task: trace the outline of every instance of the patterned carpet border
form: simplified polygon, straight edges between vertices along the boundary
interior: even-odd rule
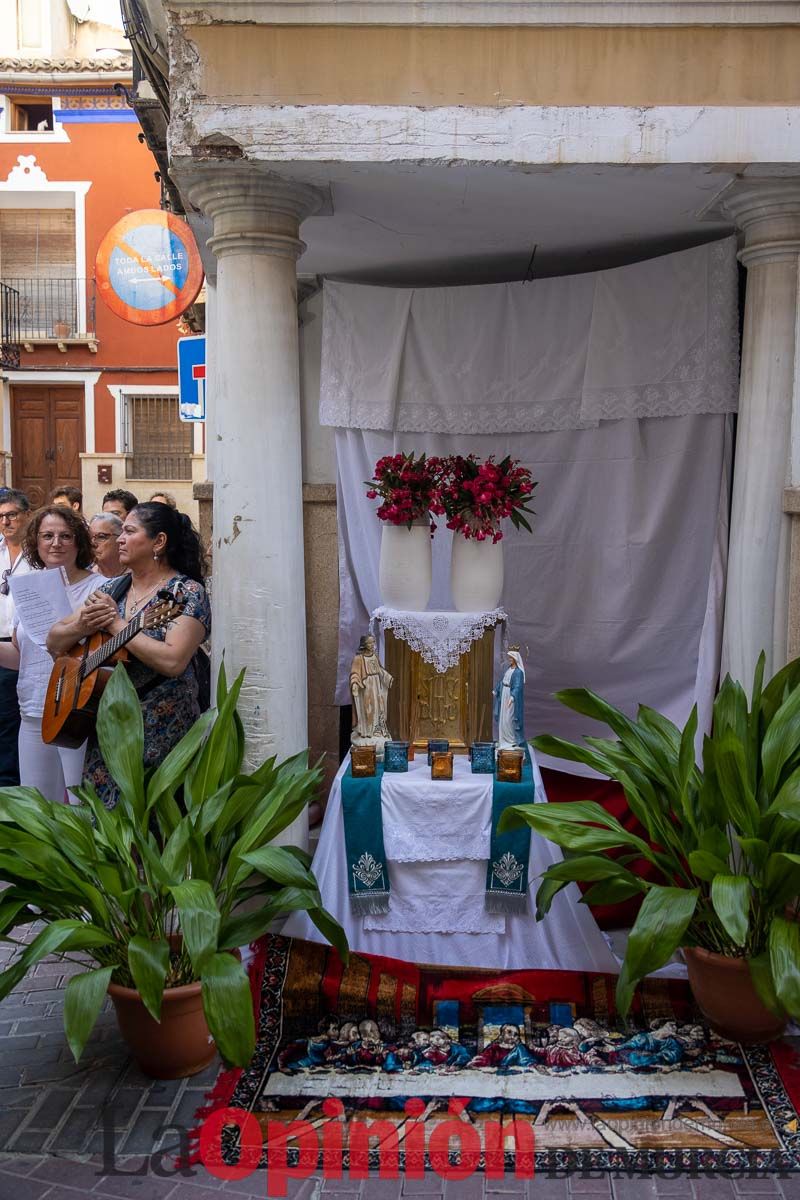
[[[726,1146],[710,1149],[686,1147],[574,1149],[566,1148],[535,1149],[534,1172],[614,1171],[635,1174],[669,1174],[681,1172],[709,1172],[731,1174],[755,1172],[800,1172],[800,1062],[797,1052],[785,1041],[773,1045],[739,1048],[744,1069],[755,1099],[760,1103],[780,1144],[771,1148]],[[198,1119],[221,1107],[232,1106],[257,1115],[259,1102],[269,1078],[275,1075],[280,1051],[285,1055],[289,1031],[286,1026],[282,993],[289,973],[292,943],[285,938],[269,936],[255,946],[250,971],[257,1011],[257,1050],[248,1068],[222,1073]],[[232,1164],[238,1161],[238,1134],[231,1128],[221,1134],[224,1160]],[[324,1006],[326,988],[330,992],[330,966],[335,954],[325,949],[327,972],[320,985],[320,1004]],[[360,954],[356,957],[377,971],[394,961]],[[369,1171],[377,1171],[380,1162],[377,1150],[369,1150]],[[514,1152],[505,1153],[505,1169],[513,1173],[515,1162]],[[350,1158],[346,1147],[341,1160],[344,1170],[350,1169]],[[494,972],[505,980],[521,972]],[[297,1162],[297,1151],[289,1148],[289,1163]],[[399,1156],[401,1174],[405,1169],[405,1156],[401,1148]],[[450,1163],[459,1164],[459,1153],[450,1154]],[[477,1169],[486,1168],[483,1153]],[[460,1095],[456,1082],[452,1083],[453,1094]],[[323,948],[313,947],[318,960]],[[269,1166],[266,1153],[260,1166]],[[425,1169],[432,1169],[426,1153]],[[453,972],[442,968],[442,978]],[[311,943],[293,943],[301,949]],[[569,974],[551,971],[550,976]],[[339,981],[344,977],[339,963]]]

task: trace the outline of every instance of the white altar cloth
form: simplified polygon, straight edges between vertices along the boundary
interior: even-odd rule
[[[387,860],[396,864],[479,860],[485,865],[489,858],[493,775],[473,774],[467,755],[454,755],[453,780],[432,780],[424,751],[411,762],[407,773],[384,772],[381,791],[384,845]],[[533,772],[537,803],[547,800],[537,762],[532,756]]]
[[[538,924],[533,917],[539,876],[562,857],[559,847],[532,832],[529,866],[529,914],[500,917],[504,932],[490,924],[498,919],[483,909],[486,862],[470,857],[448,861],[396,862],[389,851],[409,844],[408,836],[398,842],[399,789],[382,812],[391,814],[390,833],[383,824],[391,888],[390,913],[384,918],[369,918],[370,922],[410,923],[428,908],[433,916],[426,923],[445,926],[449,932],[369,928],[366,918],[354,917],[350,910],[341,800],[341,778],[350,760],[348,755],[334,780],[312,866],[320,888],[324,907],[339,921],[346,933],[351,950],[410,961],[492,969],[524,969],[579,970],[618,973],[620,965],[587,906],[579,903],[580,893],[576,885],[570,885],[555,897],[548,917]],[[320,942],[325,940],[305,914],[296,912],[289,917],[281,931],[287,936]],[[464,788],[465,756],[457,756],[453,782],[437,782],[437,788]],[[474,840],[488,847],[488,823],[465,822]],[[454,798],[449,845],[457,838],[464,845],[460,833],[462,810]],[[408,776],[384,774],[383,791],[413,775]],[[483,932],[463,932],[463,926],[482,921]],[[403,915],[400,907],[406,897],[413,902]],[[685,974],[685,969],[672,967],[662,973]],[[425,845],[424,839],[414,835],[415,844]],[[440,836],[430,844],[443,848]],[[423,762],[411,764],[416,775]],[[492,781],[490,776],[474,776],[478,779]]]
[[[446,610],[412,612],[381,606],[372,611],[370,619],[372,629],[376,621],[384,632],[389,628],[397,638],[404,641],[440,674],[457,665],[462,655],[468,651],[471,644],[482,637],[486,630],[509,620],[504,608],[469,613]]]

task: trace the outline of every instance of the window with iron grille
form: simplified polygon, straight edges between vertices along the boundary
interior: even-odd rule
[[[178,396],[169,394],[147,394],[125,393],[123,397],[123,436],[124,452],[129,455],[126,472],[127,478],[165,481],[174,480],[190,480],[192,476],[193,425],[180,421]]]
[[[71,209],[0,208],[0,280],[19,293],[21,331],[23,338],[71,337],[82,325],[82,312],[85,305],[85,282],[76,278],[75,210]]]

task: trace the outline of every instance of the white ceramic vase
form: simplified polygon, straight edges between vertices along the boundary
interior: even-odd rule
[[[384,523],[382,529],[379,574],[379,584],[382,601],[385,606],[405,611],[420,612],[426,610],[430,595],[432,579],[432,555],[430,529],[428,522],[415,523],[409,530],[406,526],[396,526]]]
[[[476,612],[493,610],[499,606],[502,594],[504,578],[503,540],[493,543],[490,537],[481,542],[473,538],[465,539],[459,532],[453,534],[451,564],[451,589],[455,610],[462,612]]]

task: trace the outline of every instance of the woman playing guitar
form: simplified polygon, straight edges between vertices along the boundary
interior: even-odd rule
[[[205,565],[200,540],[188,517],[160,503],[140,504],[125,517],[118,541],[120,563],[131,573],[123,594],[120,579],[107,582],[70,616],[54,625],[48,637],[48,650],[55,656],[65,653],[79,639],[102,630],[112,635],[119,633],[136,614],[167,591],[181,604],[181,613],[167,625],[141,631],[126,644],[131,657],[128,671],[142,701],[144,728],[144,767],[157,766],[199,717],[198,683],[192,659],[210,631],[210,609],[203,583]],[[107,770],[96,741],[90,740],[83,779],[92,783],[107,807],[114,807],[119,793]]]

